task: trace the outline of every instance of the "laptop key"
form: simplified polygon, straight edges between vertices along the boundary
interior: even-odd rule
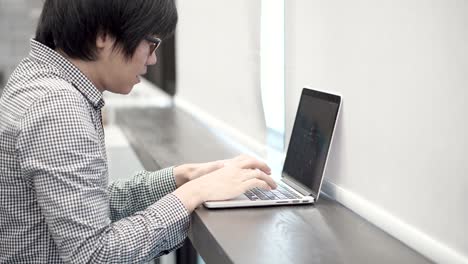
[[[284,187],[280,185],[279,185],[277,189],[279,191],[284,194],[287,198],[294,199],[300,198],[300,196],[292,192]]]
[[[254,192],[249,191],[245,192],[245,195],[251,200],[256,200],[260,199],[253,193]]]
[[[272,191],[273,194],[280,199],[287,199],[288,197],[281,192],[279,191],[273,190],[275,191]]]
[[[271,200],[270,197],[262,193],[257,193],[257,197],[258,197],[262,200]]]
[[[256,194],[260,199],[265,200],[277,200],[278,198],[270,191],[265,190],[257,188],[253,189],[252,192]]]
[[[277,189],[276,190],[272,190],[270,191],[258,188],[255,188],[247,191],[245,194],[250,200],[271,200],[292,199],[297,199],[301,197],[294,193],[293,193],[287,189],[280,185],[279,185]]]

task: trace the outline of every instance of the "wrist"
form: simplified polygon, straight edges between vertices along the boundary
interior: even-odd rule
[[[190,181],[191,177],[191,174],[193,170],[192,166],[189,164],[185,164],[181,165],[176,167],[175,166],[173,171],[177,187],[178,188],[180,187],[189,181]]]
[[[196,181],[195,181],[185,184],[173,192],[173,193],[184,205],[189,212],[191,212],[205,201],[203,192],[203,188],[202,188],[196,184]]]

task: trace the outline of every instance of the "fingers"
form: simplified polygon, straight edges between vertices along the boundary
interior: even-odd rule
[[[223,167],[224,166],[224,162],[220,161],[214,161],[210,162],[193,164],[196,165],[198,168],[196,173],[198,177],[209,173],[219,169]]]
[[[208,165],[208,169],[210,172],[221,168],[224,166],[224,162],[222,161],[214,161],[212,162]]]
[[[236,162],[240,162],[250,159],[256,159],[254,158],[253,157],[246,154],[241,154],[229,160]]]
[[[266,163],[254,158],[247,155],[239,155],[232,160],[235,161],[236,165],[243,169],[258,169],[262,171],[267,174],[271,174],[271,170],[269,166]]]
[[[267,164],[261,161],[254,159],[248,159],[241,162],[240,162],[239,166],[244,169],[257,169],[267,174],[271,174],[271,170]]]
[[[242,183],[244,191],[244,192],[248,190],[256,188],[260,188],[268,190],[271,190],[270,186],[264,181],[263,181],[259,179],[256,178],[248,180]]]
[[[259,170],[245,169],[247,170],[243,170],[244,176],[245,176],[244,181],[248,181],[252,179],[258,179],[266,183],[269,187],[269,189],[276,189],[277,185],[275,181],[268,175],[267,175],[263,172]]]

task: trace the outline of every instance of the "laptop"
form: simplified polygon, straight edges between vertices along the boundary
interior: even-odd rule
[[[304,88],[302,91],[288,148],[282,172],[281,179],[277,182],[278,188],[270,191],[258,188],[250,190],[240,196],[230,200],[220,201],[208,201],[203,204],[206,208],[213,208],[249,207],[264,206],[308,204],[313,204],[318,200],[327,162],[328,155],[330,150],[334,132],[336,126],[341,104],[341,96],[308,88]]]

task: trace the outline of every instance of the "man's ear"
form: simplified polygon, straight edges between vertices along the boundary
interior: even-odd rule
[[[113,47],[115,39],[109,34],[104,32],[100,32],[97,34],[96,41],[96,48],[99,50],[108,49]]]

